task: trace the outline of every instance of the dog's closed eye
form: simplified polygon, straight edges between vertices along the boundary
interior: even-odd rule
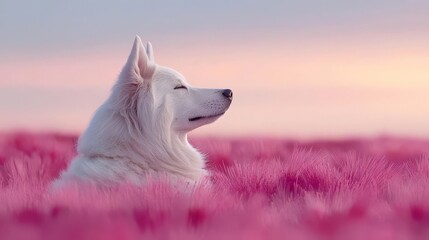
[[[174,89],[176,90],[179,89],[183,89],[187,90],[187,87],[183,85],[179,84],[181,85],[177,85]]]

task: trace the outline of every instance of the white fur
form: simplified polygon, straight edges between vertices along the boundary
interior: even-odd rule
[[[77,148],[78,155],[55,183],[57,185],[72,181],[94,181],[101,184],[105,184],[126,182],[141,183],[146,176],[159,173],[192,181],[197,181],[206,174],[204,158],[187,140],[187,133],[191,130],[214,121],[228,109],[232,99],[222,95],[223,89],[204,89],[191,87],[180,73],[168,68],[155,64],[152,47],[150,43],[144,47],[139,37],[137,36],[127,62],[123,68],[109,98],[99,107],[85,132],[79,139]],[[190,121],[196,117],[206,117],[198,120]],[[180,85],[187,87],[174,89]]]

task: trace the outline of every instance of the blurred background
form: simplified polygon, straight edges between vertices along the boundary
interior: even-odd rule
[[[164,1],[116,1],[110,0],[40,1],[0,0],[0,131],[19,129],[43,131],[81,132],[86,126],[96,108],[106,99],[117,76],[129,53],[135,35],[139,34],[143,40],[152,42],[157,63],[177,69],[196,87],[233,88],[235,96],[232,106],[226,115],[213,124],[195,130],[194,135],[270,135],[294,138],[332,138],[381,135],[429,137],[429,1],[423,0],[391,1],[387,0],[332,1],[312,0],[280,1]]]

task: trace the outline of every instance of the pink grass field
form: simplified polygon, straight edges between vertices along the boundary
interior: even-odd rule
[[[75,155],[76,135],[20,133],[0,133],[0,239],[201,239],[429,239],[429,140],[386,138],[301,142],[283,139],[257,138],[236,139],[220,138],[192,138],[193,144],[206,154],[211,177],[194,188],[178,186],[167,181],[150,181],[144,186],[121,185],[107,190],[93,186],[73,186],[56,191],[48,191],[49,184]]]

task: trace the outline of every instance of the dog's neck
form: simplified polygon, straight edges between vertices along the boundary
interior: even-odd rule
[[[153,171],[182,176],[196,181],[206,174],[204,160],[202,156],[188,141],[186,134],[177,134],[172,131],[164,132],[146,130],[143,134],[140,129],[135,129],[124,123],[124,119],[120,114],[112,112],[102,107],[97,112],[93,120],[85,132],[79,140],[78,147],[78,153],[86,157],[90,158],[94,156],[106,158],[106,160],[123,161],[128,164],[134,164],[144,171]]]

